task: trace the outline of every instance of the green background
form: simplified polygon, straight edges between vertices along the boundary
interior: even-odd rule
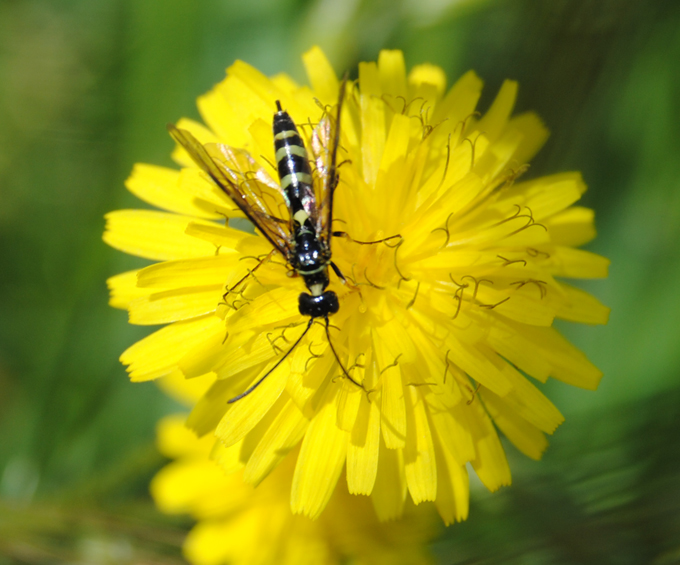
[[[680,297],[680,2],[657,0],[412,0],[284,1],[176,0],[0,0],[0,563],[182,563],[179,547],[190,520],[158,515],[147,493],[149,479],[164,462],[153,446],[156,419],[178,408],[151,383],[130,385],[117,356],[149,330],[128,325],[125,313],[107,307],[106,277],[139,264],[102,244],[103,214],[114,209],[141,206],[122,186],[135,162],[171,165],[166,123],[182,116],[198,117],[194,99],[224,77],[224,69],[239,57],[268,74],[284,71],[303,81],[300,53],[318,42],[339,72],[376,57],[381,48],[403,48],[409,66],[426,61],[442,65],[451,81],[471,67],[486,81],[481,108],[487,107],[505,77],[520,80],[518,111],[535,109],[553,132],[547,145],[533,162],[530,176],[580,169],[590,187],[583,202],[596,210],[599,237],[587,247],[612,259],[610,279],[581,285],[613,309],[606,327],[559,326],[606,374],[597,393],[552,383],[544,388],[566,417],[542,462],[530,462],[509,447],[514,485],[492,495],[473,482],[470,520],[446,530],[432,547],[441,563],[680,563]]]

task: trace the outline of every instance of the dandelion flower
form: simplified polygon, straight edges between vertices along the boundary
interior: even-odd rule
[[[167,456],[175,460],[160,471],[152,481],[151,490],[158,507],[166,513],[190,513],[198,522],[188,535],[183,548],[189,562],[199,565],[216,565],[315,564],[364,563],[424,564],[432,562],[425,544],[437,530],[432,508],[410,506],[400,521],[380,524],[367,498],[350,495],[344,485],[336,488],[328,504],[328,511],[315,521],[303,516],[292,514],[289,503],[291,483],[295,462],[295,453],[291,453],[256,489],[242,481],[243,469],[228,474],[210,458],[213,441],[209,436],[199,439],[185,427],[183,416],[170,416],[160,422],[158,428],[158,448]]]
[[[602,373],[552,327],[555,318],[590,324],[606,324],[609,309],[563,279],[606,277],[608,260],[576,247],[594,238],[593,211],[574,205],[586,189],[579,173],[564,173],[523,181],[526,164],[548,137],[544,126],[533,113],[511,116],[518,84],[507,80],[483,117],[475,111],[483,83],[470,71],[447,90],[442,69],[422,64],[407,73],[401,51],[382,51],[377,63],[361,63],[356,84],[350,84],[341,115],[339,183],[335,191],[334,228],[350,235],[333,239],[332,260],[347,280],[331,275],[330,289],[339,296],[340,310],[330,317],[330,330],[316,323],[291,354],[249,396],[227,404],[269,371],[299,338],[309,320],[298,313],[297,300],[304,288],[263,236],[233,229],[228,223],[241,212],[179,147],[175,153],[181,171],[138,164],[126,185],[138,197],[166,211],[120,211],[109,214],[105,241],[118,249],[159,262],[109,279],[113,306],[128,308],[132,324],[170,324],[129,348],[121,357],[134,382],[170,375],[191,379],[210,374],[217,380],[193,409],[187,424],[199,434],[216,434],[221,461],[239,461],[244,482],[257,485],[299,444],[290,495],[291,510],[314,518],[322,514],[344,470],[349,493],[370,496],[380,520],[400,516],[408,496],[415,503],[433,500],[446,524],[468,516],[468,464],[490,491],[510,483],[510,472],[498,431],[528,457],[539,459],[563,416],[538,388],[550,377],[586,389],[596,389]],[[313,129],[337,102],[341,83],[320,50],[314,48],[303,56],[311,87],[300,86],[284,74],[269,79],[241,61],[229,68],[226,79],[197,101],[207,127],[185,119],[178,124],[204,143],[217,143],[249,152],[250,159],[276,179],[271,123],[277,99],[299,125],[309,148]],[[237,294],[227,291],[240,281]]]

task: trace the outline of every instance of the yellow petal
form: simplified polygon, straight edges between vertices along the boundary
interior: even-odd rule
[[[401,368],[397,365],[386,369],[382,374],[381,403],[381,427],[383,439],[389,449],[395,449],[405,447],[406,431],[406,411],[404,403],[404,391],[402,383]]]
[[[207,316],[198,319],[174,323],[159,330],[130,347],[122,354],[120,359],[123,364],[128,365],[128,371],[133,382],[145,381],[169,374],[176,369],[178,361],[191,349],[216,334],[223,334],[223,321],[215,316]],[[203,371],[195,376],[200,376],[209,371]]]
[[[224,445],[221,441],[215,441],[214,436],[208,434],[204,437],[211,439],[214,444],[210,454],[210,459],[216,463],[225,474],[231,474],[243,468],[244,462],[242,456],[244,440],[241,440],[229,446]]]
[[[385,444],[381,441],[379,456],[378,471],[371,497],[375,511],[380,521],[394,520],[402,515],[407,493],[407,485],[404,470],[404,464],[403,453],[401,449],[388,449]]]
[[[153,293],[149,296],[136,299],[129,304],[130,323],[144,325],[154,325],[174,322],[174,321],[191,319],[214,312],[220,299],[223,290],[222,285],[216,285],[204,287],[191,287]]]
[[[373,490],[377,475],[379,457],[380,435],[380,409],[377,402],[368,402],[365,396],[360,395],[361,403],[357,420],[352,431],[347,453],[347,479],[348,489],[351,494],[370,495]]]
[[[255,333],[251,331],[235,332],[228,331],[222,326],[221,331],[217,331],[187,351],[178,362],[179,367],[187,377],[192,378],[214,370],[221,379],[231,377],[251,368],[256,367],[272,358],[274,354],[271,344],[267,338],[267,333]]]
[[[186,427],[186,415],[173,415],[162,418],[157,425],[157,435],[156,446],[160,453],[169,458],[176,458],[187,456],[206,457],[215,441],[211,438],[204,438],[199,440],[196,436],[193,431]]]
[[[594,226],[594,211],[587,208],[577,206],[573,206],[547,219],[543,222],[549,230],[552,241],[557,245],[578,247],[590,241],[597,235]]]
[[[242,380],[237,379],[220,380],[216,380],[196,403],[187,420],[187,426],[192,430],[200,437],[208,434],[214,438],[214,431],[224,414],[224,410],[229,400],[245,390],[246,386]],[[242,445],[242,440],[233,445]],[[250,377],[250,372],[245,376]]]
[[[291,493],[291,508],[294,513],[300,513],[315,519],[325,507],[335,487],[345,462],[349,434],[336,426],[336,407],[331,398],[321,409],[312,421],[304,438],[295,471]]]
[[[550,364],[551,368],[551,377],[572,385],[592,390],[596,390],[603,373],[593,365],[580,350],[571,344],[553,328],[523,327],[520,330],[531,345],[531,349],[541,353]]]
[[[184,544],[183,551],[188,562],[198,565],[212,565],[256,563],[269,563],[274,559],[272,548],[264,544],[262,538],[271,539],[280,528],[285,528],[285,517],[278,508],[274,507],[267,514],[267,521],[263,524],[261,509],[256,508],[242,511],[235,516],[218,520],[201,522],[191,530]]]
[[[329,374],[336,366],[335,360],[327,347],[323,356],[308,366],[310,356],[309,351],[298,345],[298,349],[291,354],[291,370],[286,387],[287,393],[292,397],[298,408],[308,418],[313,418],[316,412],[313,406],[314,399],[322,397],[328,385]]]
[[[501,360],[486,347],[479,345],[464,344],[456,340],[451,336],[447,346],[450,351],[450,359],[467,374],[475,380],[501,396],[506,395],[513,387],[504,372],[505,362]]]
[[[186,235],[185,232],[187,225],[195,219],[174,214],[143,210],[122,210],[106,214],[107,225],[103,238],[106,243],[115,248],[130,254],[149,259],[160,260],[179,259],[213,255],[215,251],[215,247],[208,243]]]
[[[397,221],[403,211],[404,201],[409,194],[409,185],[410,175],[406,174],[407,164],[403,157],[407,152],[410,134],[410,119],[406,116],[399,114],[393,117],[384,151],[382,155],[379,172],[375,187],[374,201],[377,206],[380,201],[386,220],[382,228],[388,232],[397,231],[400,227],[398,222],[389,222],[393,218]]]
[[[463,402],[463,405],[454,407],[446,410],[434,408],[431,412],[431,416],[433,427],[436,431],[439,438],[441,439],[442,447],[447,453],[447,457],[453,457],[459,467],[464,465],[475,457],[475,450],[474,441],[468,423],[467,408]]]
[[[388,93],[395,98],[405,98],[407,94],[406,89],[406,70],[403,52],[399,50],[381,50],[379,54],[378,63],[378,69],[381,92]]]
[[[433,105],[443,94],[446,88],[446,76],[442,68],[428,63],[414,66],[409,73],[408,82],[412,85],[416,86],[415,96],[422,95],[426,86],[434,94],[426,97],[429,103]]]
[[[499,92],[491,106],[484,116],[476,126],[476,130],[485,134],[491,141],[495,141],[505,127],[514,106],[518,88],[518,83],[510,80],[505,80]]]
[[[508,486],[511,482],[510,471],[505,454],[497,434],[489,418],[480,406],[478,401],[474,400],[470,407],[474,409],[476,426],[471,427],[475,438],[476,456],[471,462],[476,473],[486,488],[493,492],[502,486]]]
[[[245,482],[257,486],[291,450],[299,443],[306,431],[309,423],[292,400],[288,400],[262,438],[253,452],[248,461],[243,478]]]
[[[422,399],[414,387],[406,387],[405,394],[407,399],[408,433],[404,454],[405,474],[409,491],[413,502],[417,504],[427,500],[435,500],[437,491],[437,468],[434,448],[425,406]]]
[[[527,456],[536,460],[540,459],[548,444],[546,437],[541,431],[517,415],[513,407],[509,406],[500,398],[489,391],[480,391],[486,408],[495,424],[518,449]]]
[[[490,143],[488,137],[481,135],[473,141],[474,151],[474,162],[473,164],[475,173],[479,175],[487,186],[491,185],[495,179],[505,175],[508,170],[512,168],[514,157],[519,151],[524,140],[520,132],[510,129],[506,129],[495,142]]]
[[[315,46],[303,54],[302,58],[311,87],[315,93],[323,103],[333,103],[337,100],[339,88],[339,83],[336,75],[330,63],[321,49]]]
[[[201,114],[206,123],[217,135],[222,142],[234,147],[249,149],[251,141],[248,129],[254,121],[265,118],[269,122],[276,108],[274,103],[279,94],[272,83],[258,71],[242,61],[237,61],[228,70],[228,77],[220,83],[209,93],[200,97],[197,102]]]
[[[513,156],[514,160],[521,165],[528,162],[538,151],[545,143],[549,135],[549,132],[539,117],[531,111],[512,118],[509,123],[509,129],[516,131],[521,135],[522,143]]]
[[[477,296],[481,303],[493,308],[494,313],[527,325],[550,326],[553,322],[560,300],[547,291],[547,286],[538,282],[531,283],[529,279],[521,281],[512,281],[517,283],[504,290],[496,289],[495,287],[481,286]]]
[[[562,289],[567,295],[557,312],[557,316],[566,320],[594,325],[607,323],[609,317],[610,309],[604,305],[593,296],[586,292],[566,284],[562,284]]]
[[[187,379],[177,368],[169,374],[157,380],[156,383],[166,394],[189,407],[193,406],[210,387],[215,382],[215,375],[211,373],[191,379]]]
[[[560,246],[552,249],[550,253],[550,259],[546,266],[554,276],[568,277],[573,278],[606,278],[608,274],[609,259],[593,253],[578,249]]]
[[[362,166],[363,178],[367,184],[372,185],[376,180],[385,145],[386,134],[385,115],[385,103],[380,99],[381,95],[377,67],[374,63],[360,63],[359,68],[359,79],[362,86],[361,94],[362,158]]]
[[[480,96],[483,83],[474,71],[468,71],[455,83],[446,95],[444,99],[438,104],[432,117],[432,122],[436,124],[441,122],[446,119],[448,120],[441,124],[442,128],[442,135],[446,136],[457,128],[459,136],[462,135],[462,122],[474,112]]]
[[[437,464],[437,485],[436,506],[442,519],[447,526],[456,521],[461,521],[467,519],[469,507],[469,477],[465,466],[460,464],[451,454],[449,450],[443,449],[440,442],[447,440],[445,435],[442,440],[435,439],[434,445]]]
[[[239,261],[239,256],[235,253],[230,254],[175,261],[168,261],[154,264],[139,271],[137,283],[140,288],[159,289],[176,289],[197,286],[223,285],[229,272]]]
[[[346,431],[353,431],[363,394],[360,389],[352,390],[348,388],[342,388],[339,392],[338,401],[337,426]]]
[[[255,241],[262,245],[262,252],[265,254],[269,250],[268,243],[261,238],[227,226],[213,225],[209,226],[192,223],[187,227],[186,234],[201,239],[213,244],[216,249],[216,253],[225,254],[233,254],[233,252],[238,250],[247,242],[252,245]]]
[[[274,371],[252,392],[246,397],[231,404],[227,409],[216,430],[216,434],[224,444],[228,446],[234,444],[246,435],[264,416],[278,399],[285,387],[286,375],[283,371]]]
[[[543,177],[527,182],[517,183],[504,193],[504,198],[497,203],[499,208],[504,208],[509,212],[516,213],[517,206],[522,207],[520,214],[526,213],[525,207],[530,209],[532,218],[538,223],[544,219],[565,209],[578,200],[585,191],[586,187],[580,173],[566,172]]]
[[[268,116],[275,111],[274,101],[279,93],[273,82],[264,74],[250,65],[242,61],[237,61],[228,69],[229,77],[234,79],[238,79],[250,93],[250,104],[246,105],[247,109],[258,116]],[[262,103],[262,109],[258,111],[260,100]]]
[[[205,489],[218,488],[223,479],[223,473],[216,464],[206,458],[199,463],[195,462],[176,462],[166,466],[153,478],[150,487],[151,492],[158,507],[165,513],[185,513],[193,509],[198,504],[205,505],[207,501],[201,500]],[[210,495],[214,498],[214,493]]]
[[[229,323],[229,330],[235,332],[242,332],[254,328],[263,329],[269,325],[276,326],[272,340],[278,335],[284,336],[280,341],[286,343],[293,333],[299,336],[304,329],[302,325],[288,331],[278,329],[285,326],[285,322],[292,318],[298,321],[300,317],[297,306],[299,297],[299,289],[287,287],[279,287],[258,296],[247,303],[239,306],[237,310],[231,317]],[[252,284],[256,290],[261,290],[262,281],[259,270],[255,277],[257,281]],[[248,300],[248,292],[243,292],[243,297]],[[279,341],[278,346],[283,347]]]
[[[150,292],[146,289],[142,289],[137,286],[137,278],[139,270],[133,270],[116,275],[107,279],[107,285],[111,293],[109,303],[112,307],[126,309],[131,302],[136,299],[145,296]]]
[[[533,385],[509,364],[506,364],[503,371],[504,374],[512,384],[513,389],[503,398],[504,403],[513,410],[516,414],[546,433],[552,433],[564,421],[564,417],[554,405]]]
[[[195,204],[193,195],[185,191],[180,185],[180,172],[168,168],[144,164],[136,164],[130,176],[125,183],[128,190],[147,203],[162,209],[180,214],[212,219],[220,218],[217,214],[208,213],[202,207]]]
[[[496,318],[490,327],[489,340],[490,345],[501,355],[520,369],[534,378],[542,382],[546,382],[551,373],[551,364],[545,354],[537,348],[535,344],[528,340],[521,328],[510,324],[506,324],[502,319]]]

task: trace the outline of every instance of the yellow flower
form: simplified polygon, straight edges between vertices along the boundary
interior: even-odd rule
[[[213,441],[208,436],[198,440],[184,425],[184,417],[172,416],[160,421],[158,428],[158,446],[165,455],[175,460],[160,471],[152,481],[151,490],[158,507],[166,513],[189,513],[199,522],[188,535],[183,547],[186,558],[196,565],[261,565],[268,564],[313,565],[351,563],[361,564],[384,563],[409,565],[430,563],[431,559],[425,545],[437,530],[432,508],[411,506],[398,522],[379,523],[368,498],[349,495],[346,486],[337,487],[329,502],[327,511],[317,520],[292,514],[289,505],[291,483],[295,462],[295,453],[291,453],[256,489],[242,481],[243,470],[228,474],[209,458]]]
[[[413,502],[434,501],[445,523],[466,519],[468,508],[468,463],[490,491],[510,483],[510,473],[497,429],[526,455],[537,460],[548,445],[544,434],[553,432],[564,418],[533,382],[554,378],[575,386],[596,389],[602,373],[551,326],[555,318],[591,324],[605,324],[609,309],[562,279],[605,277],[609,261],[575,247],[595,237],[592,210],[574,205],[586,188],[578,173],[562,173],[522,182],[518,179],[548,134],[535,114],[511,116],[518,85],[508,80],[483,118],[474,111],[483,83],[470,71],[447,91],[442,70],[430,65],[417,66],[407,75],[401,51],[382,51],[377,63],[360,64],[358,85],[349,84],[341,119],[339,184],[335,192],[334,228],[351,236],[333,238],[332,259],[347,280],[345,284],[331,272],[331,286],[340,299],[339,313],[330,316],[330,340],[356,385],[348,379],[332,353],[324,324],[315,324],[294,351],[250,395],[228,404],[280,361],[308,324],[297,308],[298,295],[306,289],[299,277],[290,277],[283,257],[268,255],[272,249],[266,238],[224,226],[224,219],[240,216],[231,200],[179,149],[174,153],[182,171],[137,164],[126,185],[136,196],[167,211],[120,211],[109,214],[105,241],[118,249],[161,262],[110,279],[113,306],[128,308],[132,324],[171,324],[130,347],[121,357],[134,382],[169,375],[191,379],[210,374],[218,378],[192,411],[187,424],[201,435],[215,431],[224,460],[239,462],[246,482],[257,486],[297,444],[301,444],[292,481],[291,505],[294,512],[318,517],[332,495],[344,467],[349,493],[369,495],[381,520],[400,516],[408,494]],[[311,87],[298,86],[285,74],[269,79],[243,62],[234,63],[221,83],[197,101],[208,128],[185,119],[178,124],[204,143],[216,142],[247,150],[257,163],[275,177],[271,121],[279,99],[309,140],[311,129],[337,101],[340,83],[323,54],[314,48],[303,56]],[[383,243],[358,244],[391,237]]]

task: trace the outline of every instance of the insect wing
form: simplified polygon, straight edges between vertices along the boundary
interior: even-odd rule
[[[312,135],[311,148],[315,165],[315,188],[317,209],[312,217],[316,219],[317,235],[327,244],[331,243],[329,235],[332,218],[332,207],[331,203],[333,190],[331,186],[330,167],[331,122],[328,116],[324,116],[321,121],[315,128]]]
[[[271,238],[280,242],[283,247],[289,250],[290,232],[290,220],[284,220],[281,216],[289,216],[288,206],[285,202],[285,195],[278,184],[271,177],[246,151],[219,144],[208,144],[204,147],[215,163],[223,167],[224,173],[231,179],[232,183],[243,200],[249,206],[251,221]]]
[[[288,261],[290,254],[290,235],[287,229],[288,221],[279,218],[280,188],[262,168],[244,151],[235,149],[219,144],[202,144],[189,132],[169,124],[168,129],[173,138],[185,149],[192,159],[227,195],[255,226]]]
[[[334,193],[339,180],[337,169],[337,160],[340,138],[340,120],[345,91],[346,79],[344,79],[340,88],[338,103],[333,112],[326,113],[313,131],[311,145],[317,174],[316,191],[316,200],[318,208],[317,233],[330,251],[333,214],[333,207]]]

